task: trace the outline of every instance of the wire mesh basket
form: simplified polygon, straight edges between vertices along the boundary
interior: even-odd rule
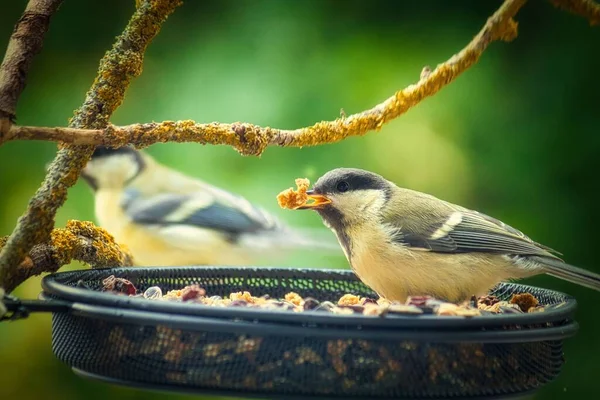
[[[352,272],[339,270],[268,268],[177,267],[173,268],[124,268],[56,273],[43,278],[43,299],[64,308],[55,308],[52,319],[52,344],[55,355],[82,375],[124,385],[195,393],[206,392],[247,397],[291,398],[298,397],[385,399],[390,398],[430,399],[443,398],[503,398],[533,392],[556,378],[563,364],[563,340],[575,334],[579,326],[572,318],[577,304],[570,296],[549,290],[516,284],[501,284],[491,292],[501,299],[508,299],[515,293],[531,292],[545,307],[544,313],[485,315],[470,318],[432,315],[388,315],[384,317],[256,309],[244,307],[214,307],[198,304],[150,300],[101,292],[102,280],[111,275],[128,279],[140,290],[159,285],[164,292],[196,283],[211,294],[226,296],[235,291],[249,291],[253,294],[282,297],[290,291],[322,300],[337,301],[343,294],[377,297]]]

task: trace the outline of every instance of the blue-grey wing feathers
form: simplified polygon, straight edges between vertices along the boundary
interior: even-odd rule
[[[482,252],[515,255],[535,255],[556,258],[552,253],[559,254],[559,253],[547,247],[533,241],[521,232],[493,218],[478,212],[462,209],[457,209],[454,213],[443,218],[439,218],[426,224],[404,224],[400,221],[396,221],[401,228],[395,238],[396,242],[411,247],[436,252],[457,253]]]
[[[271,230],[280,228],[279,223],[260,209],[240,199],[240,206],[225,204],[220,202],[215,198],[206,193],[190,194],[162,193],[150,196],[143,196],[136,189],[127,189],[122,204],[125,212],[130,219],[137,224],[166,226],[179,225],[186,225],[219,231],[231,237],[246,233]]]

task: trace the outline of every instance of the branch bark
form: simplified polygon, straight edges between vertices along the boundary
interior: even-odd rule
[[[101,60],[97,77],[87,94],[84,104],[75,113],[69,124],[71,128],[82,128],[101,129],[107,126],[109,118],[122,101],[126,89],[133,78],[141,74],[144,52],[149,44],[159,31],[162,24],[181,2],[181,0],[145,0],[139,5],[122,34],[118,37],[116,42]],[[15,228],[0,253],[0,286],[5,287],[17,272],[15,267],[19,265],[34,245],[48,241],[53,227],[56,212],[66,199],[68,190],[77,180],[81,171],[93,152],[95,146],[65,146],[60,148],[41,186],[30,201],[27,210],[19,219]]]
[[[51,16],[56,12],[63,0],[29,0],[25,10],[13,29],[4,58],[0,67],[0,144],[15,118],[16,106],[19,97],[25,87],[27,74],[34,57],[41,51],[44,37],[48,30]]]
[[[570,12],[574,14],[579,15],[589,20],[590,26],[600,25],[600,5],[593,0],[550,0],[551,3],[556,7]]]
[[[313,146],[341,141],[350,136],[361,136],[373,130],[380,130],[383,125],[396,118],[456,79],[460,74],[476,63],[489,44],[496,40],[512,41],[517,35],[517,23],[512,19],[527,0],[507,0],[488,20],[482,29],[464,49],[431,71],[421,74],[421,78],[418,82],[399,91],[383,102],[368,110],[332,121],[323,121],[309,127],[292,130],[284,130],[244,123],[225,124],[221,123],[198,124],[193,121],[185,121],[138,124],[120,127],[110,126],[102,130],[83,130],[56,128],[13,127],[8,136],[8,140],[22,139],[53,140],[80,145],[100,145],[114,147],[120,147],[129,143],[141,148],[159,142],[195,142],[205,144],[222,144],[232,146],[243,155],[259,155],[269,146],[296,147]]]
[[[65,228],[52,230],[49,242],[35,245],[22,262],[18,265],[11,277],[4,284],[4,289],[10,292],[27,279],[45,272],[55,272],[61,267],[68,264],[74,260],[89,264],[94,268],[129,266],[133,265],[133,259],[131,254],[116,243],[111,235],[103,229],[95,226],[90,222],[70,220]],[[0,238],[0,249],[7,238]]]

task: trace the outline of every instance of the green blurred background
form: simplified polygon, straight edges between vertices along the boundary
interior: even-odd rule
[[[240,156],[229,147],[188,144],[157,144],[147,150],[161,162],[241,194],[273,211],[293,225],[321,228],[318,216],[281,211],[274,196],[301,175],[314,179],[333,167],[350,166],[373,170],[400,184],[485,212],[523,230],[534,239],[562,252],[570,263],[600,272],[596,254],[600,216],[597,208],[600,138],[600,29],[543,1],[527,3],[518,16],[520,36],[512,43],[493,43],[478,63],[450,85],[378,132],[336,144],[304,149],[269,148],[261,158]],[[146,53],[143,75],[134,81],[111,121],[115,124],[184,119],[227,122],[241,121],[282,128],[295,128],[338,117],[342,107],[348,115],[371,107],[417,79],[424,64],[434,66],[464,47],[502,1],[338,1],[230,0],[222,1],[187,2],[171,16]],[[100,1],[66,1],[53,20],[42,52],[35,60],[17,109],[19,125],[65,126],[95,77],[98,61],[124,27],[134,8],[134,1],[104,0]],[[32,315],[29,319],[0,326],[0,399],[72,398],[101,399],[113,396],[125,399],[153,399],[163,395],[90,382],[74,376],[51,352],[49,315]],[[597,359],[600,355],[598,304],[599,294],[550,277],[538,277],[525,282],[575,294],[579,304],[577,317],[582,327],[576,338],[566,342],[566,364],[560,378],[535,396],[540,399],[566,398],[600,390]],[[9,234],[44,176],[45,167],[57,151],[55,143],[13,142],[0,146],[0,235]],[[58,227],[70,219],[94,220],[92,194],[82,181],[69,191],[69,199],[57,215]],[[3,1],[0,17],[0,43],[4,46],[27,1]],[[292,255],[284,265],[348,268],[341,256]],[[30,279],[14,292],[21,298],[35,298],[40,290],[40,279]],[[63,269],[82,268],[77,263]]]

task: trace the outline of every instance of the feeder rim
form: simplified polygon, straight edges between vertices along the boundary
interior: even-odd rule
[[[334,340],[349,339],[404,341],[436,343],[518,343],[562,340],[574,336],[580,328],[576,320],[560,326],[514,330],[477,330],[469,331],[459,330],[451,332],[437,329],[420,330],[408,329],[364,329],[360,326],[343,328],[277,324],[277,323],[245,321],[164,313],[149,311],[132,310],[78,303],[72,303],[69,312],[74,316],[123,324],[134,324],[140,326],[166,326],[173,329],[202,332],[229,333],[254,336],[274,336],[322,338]],[[40,298],[47,299],[43,293]]]
[[[72,282],[82,279],[98,279],[112,275],[128,279],[135,284],[137,279],[160,271],[182,277],[202,279],[207,273],[212,274],[211,278],[218,278],[219,273],[231,277],[241,277],[270,278],[266,274],[280,279],[284,278],[311,279],[329,279],[347,281],[360,281],[352,271],[335,269],[275,267],[218,267],[208,266],[186,267],[159,267],[110,268],[59,272],[45,276],[41,282],[44,293],[58,300],[64,300],[78,304],[109,307],[118,310],[132,310],[184,316],[254,320],[282,324],[294,324],[340,326],[354,325],[367,329],[376,328],[401,330],[406,329],[431,329],[449,331],[459,330],[464,331],[499,328],[509,325],[518,325],[523,326],[553,322],[568,322],[572,319],[577,306],[575,298],[561,292],[545,289],[550,294],[557,295],[565,299],[561,306],[535,313],[488,315],[472,317],[424,315],[405,315],[389,314],[383,318],[374,316],[356,315],[347,315],[306,311],[298,313],[284,310],[267,310],[245,307],[216,307],[195,303],[187,303],[163,301],[152,301],[147,299],[115,295],[67,285],[62,282]],[[524,292],[530,290],[536,291],[541,288],[514,283],[508,285],[521,288]]]

